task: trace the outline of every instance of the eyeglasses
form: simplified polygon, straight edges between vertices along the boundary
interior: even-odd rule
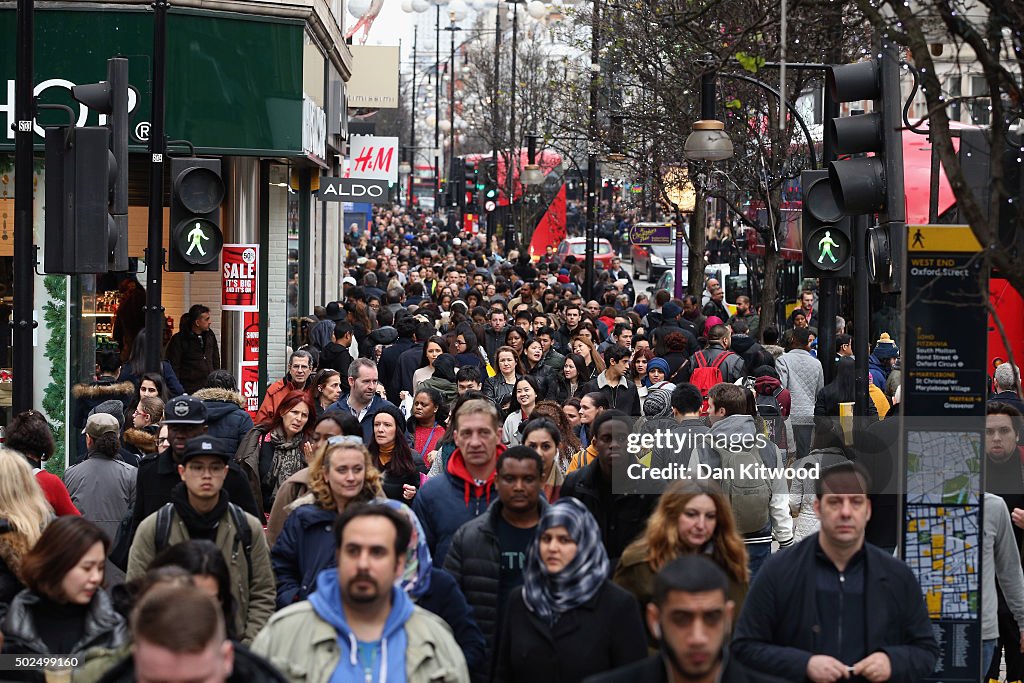
[[[327,439],[327,443],[332,446],[341,445],[349,445],[364,446],[364,440],[360,437],[352,435],[339,435],[330,437]]]

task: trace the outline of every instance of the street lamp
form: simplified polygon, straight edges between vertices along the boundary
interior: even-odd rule
[[[688,159],[696,161],[721,161],[733,157],[733,146],[723,123],[716,118],[715,107],[716,90],[715,81],[717,75],[715,69],[709,69],[701,76],[701,119],[694,124],[693,129],[684,143],[684,154]]]

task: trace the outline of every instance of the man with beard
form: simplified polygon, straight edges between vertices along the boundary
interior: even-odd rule
[[[469,675],[465,659],[444,620],[415,605],[397,582],[405,571],[405,556],[414,530],[406,517],[386,505],[360,504],[348,507],[333,526],[337,548],[337,568],[327,568],[318,575],[316,591],[305,601],[293,604],[275,614],[253,644],[252,650],[291,675],[290,680],[372,681],[399,680],[468,683]]]
[[[689,681],[696,683],[767,683],[783,680],[751,670],[727,655],[726,641],[735,619],[735,603],[727,598],[728,577],[711,559],[703,555],[685,555],[667,564],[655,577],[653,601],[646,606],[646,619],[650,631],[658,639],[659,653],[647,659],[608,673],[589,678],[585,683],[615,683]]]

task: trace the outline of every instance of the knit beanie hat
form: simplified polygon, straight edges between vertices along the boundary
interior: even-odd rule
[[[651,369],[661,369],[664,374],[668,377],[670,367],[667,361],[662,358],[653,358],[648,361],[648,374]]]
[[[643,408],[644,417],[653,418],[667,417],[671,412],[671,394],[667,389],[660,388],[650,391],[644,401]]]
[[[879,360],[899,357],[899,349],[895,342],[891,338],[889,334],[883,332],[880,336],[876,343],[874,354]]]

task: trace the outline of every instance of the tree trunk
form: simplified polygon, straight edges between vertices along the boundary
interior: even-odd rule
[[[701,190],[697,187],[693,215],[689,225],[689,256],[687,292],[698,296],[698,300],[703,287],[704,280],[706,239],[707,211],[707,199]]]

